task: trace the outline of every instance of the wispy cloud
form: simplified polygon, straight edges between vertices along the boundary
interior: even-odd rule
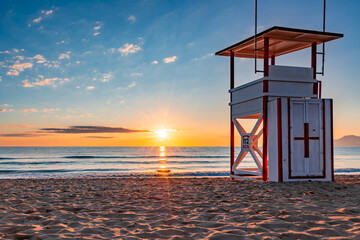
[[[33,108],[29,108],[31,109],[22,109],[22,112],[26,113],[29,112],[38,112],[38,110]]]
[[[4,107],[5,108],[0,108],[0,112],[11,112],[14,110],[9,108],[13,106],[14,105],[7,104],[3,104],[1,105],[0,106],[0,107]]]
[[[42,17],[39,17],[35,19],[31,22],[36,23],[40,23],[42,19]]]
[[[29,83],[27,79],[23,81],[22,81],[21,85],[24,87],[28,87],[27,88],[35,86],[33,84]]]
[[[158,61],[154,60],[156,61],[151,62],[151,64],[158,64]]]
[[[198,58],[194,58],[195,61],[198,61],[206,59],[214,55],[213,53],[207,53],[209,54],[205,54],[204,56]]]
[[[68,55],[72,52],[68,51],[67,53],[63,53],[59,55],[58,59],[60,60],[65,59],[70,59],[70,55]]]
[[[42,136],[45,134],[31,133],[11,133],[9,134],[0,134],[0,137],[37,137]]]
[[[39,23],[44,19],[42,18],[52,14],[53,12],[53,10],[42,10],[41,13],[42,16],[39,17],[32,20],[32,23],[36,23],[35,24]],[[31,25],[29,24],[28,26],[30,27]]]
[[[114,75],[110,72],[111,73],[103,74],[102,79],[101,81],[104,82],[108,82],[113,76]]]
[[[92,29],[95,31],[93,34],[95,36],[99,35],[100,33],[101,26],[99,25],[100,26],[96,26]]]
[[[42,109],[42,112],[47,112],[52,113],[56,111],[59,111],[61,109],[59,108],[45,108],[47,109]]]
[[[16,61],[13,65],[9,67],[10,69],[7,73],[7,75],[13,75],[18,76],[20,72],[21,72],[28,68],[32,68],[33,64],[28,62],[26,63],[21,63],[18,61]]]
[[[96,88],[93,86],[89,86],[85,89],[90,90],[92,90]]]
[[[129,87],[127,88],[131,88],[136,86],[136,84],[137,83],[133,82],[127,86]]]
[[[128,54],[135,53],[142,50],[142,48],[140,46],[128,43],[125,44],[121,47],[118,49],[116,50],[121,53],[121,55],[123,55],[127,56]],[[109,49],[113,52],[115,51],[115,49]]]
[[[143,76],[143,73],[142,73],[134,72],[136,73],[131,73],[130,76],[133,77],[139,77]]]
[[[130,15],[128,18],[129,21],[135,22],[136,21],[136,17],[134,15]]]
[[[88,133],[130,133],[145,132],[149,132],[149,130],[138,130],[130,129],[119,127],[115,127],[95,126],[69,126],[71,127],[63,128],[45,128],[39,129],[43,132],[52,133],[75,134]]]
[[[39,79],[38,77],[35,82],[30,82],[26,79],[27,80],[22,81],[22,83],[21,83],[23,87],[29,87],[27,88],[38,86],[50,86],[55,87],[59,84],[63,84],[65,82],[70,80],[67,78],[60,78],[56,77],[52,78],[45,78],[41,75],[39,75]]]
[[[12,107],[14,105],[7,104],[4,104],[0,105],[0,106],[7,107]]]
[[[102,23],[100,21],[96,21],[96,25],[93,29],[94,31],[93,36],[96,36],[100,34],[100,30],[102,27]]]
[[[47,15],[49,15],[53,13],[53,10],[49,10],[45,11],[47,10],[42,10],[41,13]]]
[[[171,56],[173,57],[168,57],[163,59],[164,63],[168,63],[175,62],[177,58],[177,56]]]
[[[36,55],[32,58],[29,59],[33,59],[37,60],[37,63],[45,63],[46,61],[46,60],[42,55],[38,54]]]
[[[110,139],[115,137],[107,136],[86,136],[83,138],[87,138],[102,139]]]

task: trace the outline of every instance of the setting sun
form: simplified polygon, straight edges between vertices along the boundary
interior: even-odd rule
[[[168,136],[168,130],[166,129],[160,129],[156,131],[157,137],[161,139],[166,139]]]

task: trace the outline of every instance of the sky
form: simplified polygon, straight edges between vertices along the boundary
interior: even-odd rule
[[[97,1],[37,0],[32,1],[2,0],[0,13],[0,146],[221,146],[229,146],[229,58],[213,55],[218,51],[253,35],[254,31],[254,0],[145,0]],[[322,97],[334,99],[334,137],[339,138],[345,135],[360,135],[360,83],[357,71],[359,67],[360,43],[360,1],[354,0],[327,0],[326,31],[344,33],[344,38],[326,44],[325,76],[317,76],[323,83]],[[274,26],[280,26],[316,30],[322,30],[322,0],[289,1],[285,0],[258,0],[258,32]],[[235,86],[263,77],[259,74],[254,74],[252,59],[235,59]],[[309,49],[277,58],[277,65],[310,66]]]

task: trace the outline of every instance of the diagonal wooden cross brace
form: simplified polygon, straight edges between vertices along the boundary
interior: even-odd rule
[[[260,126],[263,121],[263,115],[261,114],[253,128],[251,132],[252,133],[246,133],[245,129],[244,129],[236,118],[233,118],[232,120],[239,133],[243,140],[245,137],[250,139],[249,143],[250,143],[248,148],[244,148],[243,142],[242,144],[242,148],[232,167],[232,170],[235,171],[247,154],[248,152],[251,155],[259,170],[262,171],[262,164],[258,157],[256,154],[257,152],[261,158],[263,158],[263,154],[261,150],[259,149],[258,145],[258,141],[261,136],[262,136],[264,130],[260,130],[259,134],[256,134]]]

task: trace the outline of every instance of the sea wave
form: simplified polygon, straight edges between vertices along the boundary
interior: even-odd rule
[[[122,158],[164,158],[227,158],[230,156],[219,156],[215,155],[211,156],[205,155],[171,155],[163,156],[155,155],[151,155],[131,156],[94,156],[88,155],[90,156],[83,155],[79,155],[81,156],[65,156],[61,158],[76,159],[84,159],[103,158],[115,159],[117,158],[121,159]]]
[[[136,161],[128,161],[124,160],[116,161],[117,160],[109,161],[97,161],[85,162],[88,164],[137,164],[135,165],[143,164],[148,165],[166,162],[168,164],[186,164],[184,165],[193,164],[208,164],[223,163],[223,161],[215,161],[217,160],[209,161],[204,160],[198,161],[192,161],[176,160],[160,159],[156,159],[158,160]],[[0,166],[3,165],[41,165],[72,164],[82,164],[82,162],[78,161],[7,161],[5,162],[0,162]]]
[[[360,174],[360,168],[338,168],[340,169],[335,169],[334,172],[337,173],[354,173],[359,172]]]

